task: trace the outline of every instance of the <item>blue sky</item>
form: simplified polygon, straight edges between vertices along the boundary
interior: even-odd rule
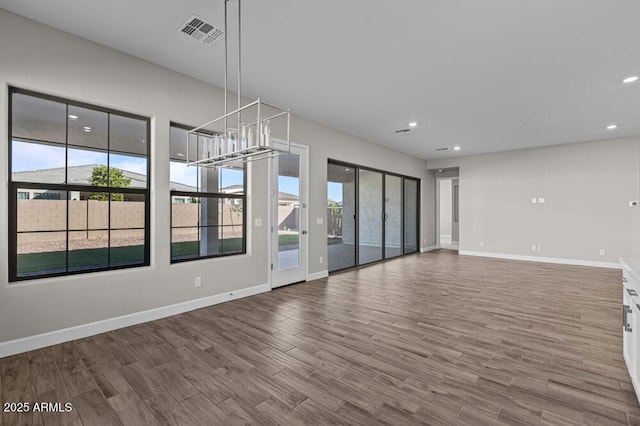
[[[338,202],[342,202],[342,183],[332,182],[328,182],[327,189],[328,194],[327,196],[328,200],[333,200]]]
[[[195,187],[198,185],[198,167],[188,167],[185,162],[170,161],[170,178],[171,182],[174,182]],[[226,168],[221,168],[221,185],[225,187],[242,184],[243,175],[242,170]]]
[[[12,147],[12,171],[17,172],[65,167],[65,147],[14,141]],[[102,152],[68,148],[69,166],[75,166],[97,164],[107,165],[107,154]],[[120,169],[138,173],[145,174],[147,169],[146,159],[138,157],[115,154],[111,154],[110,165]],[[172,162],[170,164],[170,175],[171,181],[196,187],[197,181],[197,167],[186,167],[186,163]],[[279,191],[299,196],[299,178],[280,176],[279,181]],[[242,184],[242,173],[236,170],[222,168],[222,186]],[[341,202],[342,194],[341,184],[330,182],[328,186],[329,198]]]
[[[299,196],[299,179],[290,177],[283,176],[279,176],[279,192],[282,192]]]
[[[16,172],[57,168],[65,166],[65,148],[51,145],[37,144],[14,141],[12,147],[12,171]],[[75,149],[69,148],[69,166],[100,164],[106,165],[107,161],[107,155],[102,152]],[[147,169],[146,159],[138,157],[114,154],[111,154],[110,165],[120,169],[138,173],[145,174]]]

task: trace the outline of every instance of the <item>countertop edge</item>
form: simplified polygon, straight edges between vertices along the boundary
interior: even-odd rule
[[[620,258],[620,262],[623,268],[630,273],[632,277],[635,281],[640,283],[640,259],[636,258],[624,257],[626,258]]]

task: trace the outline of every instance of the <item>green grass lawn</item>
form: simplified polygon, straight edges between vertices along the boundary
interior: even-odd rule
[[[171,254],[172,258],[195,257],[199,255],[199,241],[187,241],[185,242],[180,242],[172,243],[171,248]],[[229,238],[221,241],[220,252],[224,253],[242,251],[242,238]]]
[[[17,255],[17,276],[53,273],[67,271],[65,251],[50,252],[23,254]],[[107,267],[109,262],[109,248],[94,248],[96,249],[69,250],[69,271]],[[135,264],[144,262],[144,246],[135,246],[115,247],[111,248],[111,265]],[[194,241],[172,243],[171,252],[172,258],[195,257],[199,255],[199,241]],[[242,238],[229,238],[221,241],[221,253],[237,252],[242,250]],[[299,240],[298,234],[279,235],[279,245],[297,244]]]
[[[186,242],[180,242],[172,243],[172,258],[195,257],[199,255],[199,241],[188,241]],[[221,251],[222,253],[231,252],[236,252],[242,249],[242,238],[230,238],[228,239],[222,240]],[[279,245],[297,244],[299,241],[298,235],[292,235],[288,234],[286,235],[279,235]]]
[[[297,244],[299,241],[299,235],[297,234],[282,234],[284,235],[279,235],[279,245]]]
[[[64,251],[38,253],[22,254],[17,255],[17,276],[36,274],[39,273],[49,273],[62,272],[66,270],[66,257]],[[91,249],[73,250],[69,251],[69,271],[84,269],[107,267],[109,260],[109,255],[108,248],[97,248]],[[110,249],[111,260],[111,265],[144,263],[144,245],[135,246],[115,247]]]

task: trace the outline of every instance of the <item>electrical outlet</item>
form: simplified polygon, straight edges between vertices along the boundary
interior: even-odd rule
[[[202,279],[201,276],[196,276],[194,282],[195,287],[201,287],[202,283]]]
[[[539,197],[538,199],[538,203],[542,204],[546,203],[546,199],[543,197]]]
[[[325,257],[321,256],[319,258],[319,263],[322,264],[324,263],[324,258]]]
[[[606,252],[605,249],[600,249],[599,251],[599,255],[601,256],[605,256]]]
[[[540,252],[542,251],[542,245],[537,245],[537,251]]]
[[[629,201],[629,207],[633,207],[638,206],[638,201]]]

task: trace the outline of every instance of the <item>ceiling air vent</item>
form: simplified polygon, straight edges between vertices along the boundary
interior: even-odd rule
[[[204,44],[210,46],[223,39],[224,33],[222,30],[198,17],[197,15],[193,15],[179,28],[179,32]]]
[[[436,151],[448,151],[449,148],[447,147],[444,147],[440,148],[436,148]]]
[[[394,131],[397,134],[405,134],[412,131],[412,129],[408,128],[401,128],[403,129],[398,129]]]

